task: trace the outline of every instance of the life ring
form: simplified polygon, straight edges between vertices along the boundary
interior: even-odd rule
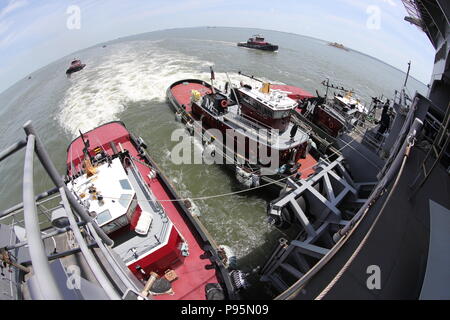
[[[228,101],[225,99],[220,102],[222,108],[226,108],[228,105]]]

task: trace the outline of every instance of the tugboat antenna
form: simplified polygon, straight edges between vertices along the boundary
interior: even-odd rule
[[[215,95],[214,83],[213,80],[215,80],[215,76],[212,66],[210,66],[211,76],[211,89],[213,94]]]
[[[411,61],[409,61],[408,66],[408,68],[405,80],[403,87],[406,87],[409,76],[411,65]]]
[[[321,84],[327,88],[327,92],[328,94],[328,89],[331,88],[342,91],[347,92],[349,92],[354,93],[354,89],[350,90],[347,89],[341,86],[341,87],[333,85],[335,84],[330,84],[329,79],[328,77],[326,80],[322,81],[322,83]]]
[[[261,80],[254,77],[253,75],[251,76],[245,74],[240,71],[237,72],[239,73],[237,74],[242,75],[251,79],[255,80],[259,82],[263,83],[265,82]]]
[[[90,158],[88,148],[89,150],[90,144],[90,143],[88,139],[86,141],[83,134],[81,130],[79,130],[80,134],[84,147],[83,149],[83,153]]]
[[[227,78],[230,85],[230,88],[233,93],[235,99],[237,104],[239,107],[240,108],[239,100],[238,99],[236,93],[234,89],[234,87],[232,83],[228,74],[227,72],[226,74]]]

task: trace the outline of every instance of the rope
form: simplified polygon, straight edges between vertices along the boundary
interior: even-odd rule
[[[174,202],[187,201],[202,200],[206,200],[218,198],[231,196],[240,194],[259,189],[275,184],[299,174],[296,172],[291,175],[282,178],[278,180],[274,180],[263,185],[258,186],[239,191],[221,194],[201,197],[192,198],[174,199],[176,200],[168,199],[163,200],[157,199],[157,202]],[[328,160],[333,154],[339,155],[338,152],[340,152],[355,141],[353,140],[345,144],[343,147],[324,158],[324,160]],[[119,198],[109,197],[102,195],[105,199],[119,200]],[[306,168],[302,170],[307,170],[311,169],[315,167],[315,165]]]
[[[340,280],[342,276],[348,269],[367,242],[375,227],[383,213],[385,208],[397,186],[409,155],[410,149],[413,145],[413,143],[410,143],[407,148],[404,156],[402,164],[398,173],[395,181],[379,213],[363,239],[355,250],[345,264],[332,280],[322,291],[314,300],[322,300],[329,292],[339,280]],[[367,208],[365,214],[371,208]]]

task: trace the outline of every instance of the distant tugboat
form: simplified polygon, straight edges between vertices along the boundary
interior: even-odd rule
[[[70,67],[67,69],[66,73],[67,75],[71,75],[71,74],[82,70],[86,65],[87,64],[82,64],[80,60],[76,60],[76,59],[72,61]]]
[[[330,46],[332,46],[337,48],[342,49],[346,51],[349,51],[349,49],[347,48],[342,44],[335,42],[331,43],[331,42],[327,44]]]
[[[213,144],[215,153],[223,156],[227,160],[227,164],[236,169],[236,178],[243,185],[247,187],[254,187],[265,181],[266,177],[276,178],[288,175],[296,175],[304,179],[315,172],[314,167],[317,163],[315,150],[311,145],[308,131],[291,122],[292,111],[298,106],[297,102],[288,97],[287,93],[276,89],[272,89],[270,83],[263,83],[261,87],[248,85],[241,82],[240,87],[235,88],[227,81],[224,92],[201,80],[190,79],[175,82],[167,89],[167,97],[176,112],[177,118],[183,121],[192,134],[198,130],[203,134],[202,140],[205,144],[205,151]],[[211,129],[221,132],[224,141],[219,141],[207,132]],[[271,162],[269,172],[262,152],[278,164],[274,169]],[[234,146],[234,150],[230,150],[229,142]],[[212,71],[212,80],[214,76]]]
[[[261,35],[255,35],[251,38],[249,38],[247,42],[241,42],[237,44],[238,46],[251,48],[254,49],[258,49],[266,51],[276,51],[280,48],[276,45],[266,42],[263,36]]]
[[[276,87],[290,94],[288,96],[298,102],[299,106],[295,111],[297,116],[302,120],[307,120],[317,126],[331,136],[335,138],[342,134],[345,130],[350,130],[357,125],[365,121],[365,119],[370,113],[369,109],[373,110],[374,106],[380,104],[380,100],[376,98],[372,98],[373,102],[368,108],[362,104],[360,99],[356,97],[354,91],[346,89],[341,86],[337,86],[330,83],[328,78],[321,83],[327,88],[325,97],[321,97],[317,92],[317,98],[310,95],[298,95],[298,91],[303,90],[294,86],[282,85]],[[329,88],[343,92],[329,97],[328,92]]]

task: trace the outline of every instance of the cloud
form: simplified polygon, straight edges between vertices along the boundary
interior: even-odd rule
[[[28,5],[28,1],[26,0],[10,0],[8,4],[0,11],[0,19],[16,10]]]

